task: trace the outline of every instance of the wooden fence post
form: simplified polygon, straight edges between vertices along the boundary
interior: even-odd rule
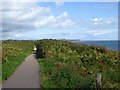
[[[102,86],[101,81],[101,77],[102,77],[100,73],[97,73],[96,78],[96,89],[99,90]]]

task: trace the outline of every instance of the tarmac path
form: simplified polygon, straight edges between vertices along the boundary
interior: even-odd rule
[[[40,70],[39,65],[37,59],[35,58],[35,54],[32,54],[26,58],[25,61],[22,62],[22,63],[16,70],[13,74],[13,75],[10,76],[7,80],[3,82],[2,88],[40,88],[40,81],[39,68]]]

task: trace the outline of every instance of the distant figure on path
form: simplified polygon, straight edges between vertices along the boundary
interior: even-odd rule
[[[33,53],[35,54],[37,50],[37,48],[34,44],[34,49],[33,50],[34,52]]]
[[[35,45],[34,46],[34,51],[38,50],[37,49]]]

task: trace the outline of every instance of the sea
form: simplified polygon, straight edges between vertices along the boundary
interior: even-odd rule
[[[115,40],[117,41],[77,41],[75,42],[74,40],[74,43],[79,44],[92,45],[96,45],[103,46],[111,50],[119,51],[120,53],[120,47],[119,49],[120,41]]]

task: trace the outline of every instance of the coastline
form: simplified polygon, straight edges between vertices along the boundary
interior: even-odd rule
[[[69,41],[76,44],[92,45],[96,46],[100,46],[108,48],[107,49],[119,52],[119,47],[118,42],[120,41],[114,40],[110,40],[106,41],[108,40],[100,41],[101,40],[97,41],[89,41],[91,40],[85,41],[81,41],[75,40],[73,41]]]

